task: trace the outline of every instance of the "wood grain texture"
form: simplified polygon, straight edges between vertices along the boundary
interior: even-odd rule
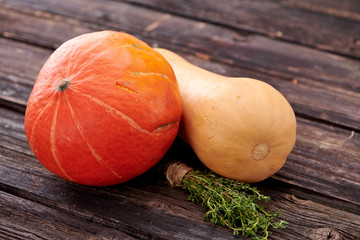
[[[2,177],[0,181],[0,189],[19,197],[8,196],[7,198],[28,202],[28,200],[22,200],[17,197],[28,199],[41,205],[37,209],[45,209],[43,213],[60,210],[59,223],[47,223],[51,224],[59,224],[63,227],[67,214],[72,214],[76,216],[74,221],[81,219],[103,225],[107,228],[113,228],[137,238],[144,239],[152,238],[163,239],[232,239],[231,232],[202,221],[204,212],[199,206],[186,201],[187,194],[178,188],[170,188],[163,177],[155,174],[154,170],[125,184],[103,188],[88,187],[70,183],[63,180],[52,174],[42,167],[33,155],[27,143],[22,124],[23,114],[0,108],[0,112],[3,117],[0,123],[0,173]],[[277,231],[272,235],[272,239],[298,239],[311,238],[315,234],[338,234],[345,239],[351,239],[359,234],[360,224],[360,216],[319,204],[309,200],[302,200],[283,192],[277,190],[271,181],[260,184],[260,188],[274,199],[266,205],[269,210],[282,209],[281,218],[289,222],[287,229]],[[27,205],[23,203],[14,202],[12,207],[17,214],[34,215],[40,217],[38,211],[23,210]],[[36,227],[33,232],[41,231]],[[9,204],[3,203],[5,205],[9,208]],[[44,217],[43,222],[48,218]]]
[[[330,82],[328,78],[324,82],[305,77],[298,77],[295,83],[289,74],[280,76],[273,72],[269,73],[222,63],[210,62],[202,55],[185,55],[189,60],[196,64],[209,70],[231,76],[250,76],[266,81],[277,88],[291,103],[297,113],[325,120],[347,126],[346,122],[353,127],[358,127],[360,116],[356,111],[359,107],[360,94],[352,90],[354,85],[349,85],[351,81],[351,74],[357,74],[352,69],[347,69],[353,62],[353,67],[357,68],[356,61],[323,53],[318,54],[331,56],[333,58],[318,57],[318,59],[310,58],[318,64],[322,61],[326,61],[328,65],[323,69],[332,69],[336,61],[331,61],[332,58],[341,59],[344,63],[343,72],[335,70],[344,77],[344,81],[340,83],[334,79]],[[352,183],[352,179],[359,176],[358,171],[353,171],[355,175],[342,176],[347,169],[357,169],[355,156],[358,152],[351,153],[344,164],[345,168],[337,174],[330,172],[337,178],[339,183],[334,186],[328,178],[329,174],[322,174],[333,167],[341,156],[347,153],[342,148],[344,141],[336,145],[337,153],[333,153],[331,148],[322,144],[322,138],[331,135],[331,128],[324,132],[318,130],[318,125],[311,127],[312,122],[300,119],[301,123],[298,130],[300,133],[295,150],[299,154],[291,156],[292,165],[286,165],[283,172],[283,180],[302,187],[315,190],[320,186],[321,190],[324,183],[330,190],[322,190],[321,192],[328,196],[339,197],[344,200],[353,203],[357,195],[352,196],[352,192],[357,183]],[[34,47],[28,48],[26,44],[3,40],[9,46],[14,48],[0,49],[6,57],[11,52],[22,51],[26,61],[34,63],[28,75],[35,75],[36,67],[40,69],[42,63],[35,60],[39,58],[44,59],[52,51]],[[11,70],[13,73],[20,72],[21,68],[26,68],[25,63],[21,63],[23,57],[12,56],[7,64],[14,67],[18,65],[18,69]],[[14,99],[26,100],[31,88],[25,90],[13,89]],[[323,182],[311,182],[307,174],[314,174],[312,170],[313,163],[321,167],[315,171]],[[304,48],[302,56],[309,59],[312,54],[313,50]],[[345,185],[352,189],[343,196],[342,188],[341,181],[345,181]],[[353,130],[343,130],[342,138],[346,140],[351,134]],[[358,131],[349,143],[355,146],[359,143],[357,139]],[[41,29],[48,25],[47,21],[41,22],[42,17],[37,17],[37,25],[44,24]],[[307,132],[316,133],[321,136],[313,140],[311,135],[302,136]],[[17,85],[9,81],[5,85],[10,89]],[[61,42],[61,36],[58,40],[55,34],[53,35],[54,44]],[[283,48],[282,53],[294,57],[300,57],[293,53],[289,54]],[[308,159],[308,164],[301,167],[303,159]],[[46,19],[56,18],[55,16],[47,15]],[[36,42],[37,37],[27,39]],[[84,28],[84,32],[92,30]],[[261,44],[256,48],[259,52]],[[282,50],[283,45],[276,48]],[[333,134],[331,140],[337,137]],[[57,26],[56,22],[50,26]],[[17,95],[23,91],[24,95]],[[75,24],[82,25],[79,21]],[[48,32],[43,34],[52,35]],[[36,29],[36,25],[31,29]],[[292,46],[288,46],[291,51]],[[311,152],[307,153],[310,148]]]
[[[126,0],[126,2],[132,3],[173,14],[216,24],[237,30],[260,34],[270,37],[298,43],[324,50],[338,53],[359,58],[360,56],[360,33],[358,30],[360,27],[360,4],[354,0],[340,1],[305,1],[283,0],[273,1],[255,0],[232,0],[220,1],[214,0],[208,1],[206,5],[200,0],[190,1],[184,0],[180,1],[144,0]]]
[[[360,196],[356,192],[359,182],[355,180],[360,178],[360,174],[358,170],[360,167],[357,157],[360,153],[358,147],[360,144],[358,132],[354,132],[354,136],[350,139],[353,130],[349,130],[335,127],[328,127],[324,124],[316,123],[298,117],[298,133],[297,142],[294,150],[283,170],[280,171],[278,175],[284,181],[309,190],[318,191],[326,196],[335,197],[354,204],[359,207],[357,200]],[[293,105],[296,112],[307,115],[311,111],[315,112],[314,116],[321,114],[324,115],[324,109],[328,108],[328,103],[339,97],[339,91],[334,88],[332,92],[326,85],[321,85],[317,88],[309,86],[305,83],[299,82],[295,84],[290,81],[279,81],[278,78],[267,76],[261,73],[251,72],[233,68],[223,64],[211,63],[205,60],[200,59],[190,55],[186,56],[189,60],[198,65],[213,71],[228,75],[243,75],[263,79],[281,91]],[[21,43],[15,43],[11,41],[3,40],[3,42],[9,42],[7,51],[16,52],[16,49],[21,49],[26,60],[35,63],[31,66],[40,68],[42,63],[35,60],[40,56],[43,59],[52,52],[48,50],[39,51],[36,47],[36,51]],[[25,102],[31,90],[31,79],[25,84],[14,84],[14,81],[5,81],[1,83],[4,88],[13,93],[12,99],[20,99]],[[336,115],[339,119],[344,116],[344,107],[347,105],[342,101],[335,101],[330,109],[332,112],[325,117],[330,121]],[[346,102],[352,106],[357,107],[356,99],[360,99],[360,94],[353,93],[353,97],[350,93]],[[8,59],[15,59],[14,64],[7,62],[8,65],[15,66],[15,62],[19,65],[19,69],[14,71],[15,75],[23,65],[21,58],[9,57]],[[336,167],[340,159],[343,159],[341,168]],[[349,116],[353,116],[357,117],[357,115],[349,112]],[[0,55],[4,52],[0,46]],[[29,72],[34,72],[31,68]],[[342,89],[342,93],[347,92]],[[345,99],[345,95],[340,96]]]
[[[62,211],[53,209],[32,201],[28,200],[0,191],[0,238],[4,240],[21,239],[21,240],[60,239],[79,240],[87,239],[92,240],[119,239],[130,240],[134,238],[113,228],[107,228],[99,224],[93,223],[82,218],[75,217]]]
[[[301,119],[298,122],[298,132],[297,141],[294,149],[284,167],[275,177],[276,178],[295,186],[299,186],[305,189],[311,190],[330,198],[336,198],[352,204],[358,208],[360,207],[359,194],[356,190],[359,186],[360,173],[358,170],[360,167],[357,157],[359,154],[360,136],[358,133],[351,138],[351,131],[329,126],[325,124],[317,123]],[[23,116],[15,114],[8,110],[2,110],[1,113],[2,118],[0,122],[3,127],[0,128],[1,132],[5,139],[0,142],[8,149],[20,151],[29,156],[33,156],[29,148],[23,128]],[[15,140],[10,136],[16,135]],[[337,161],[341,156],[342,162]],[[20,142],[16,142],[19,138]]]
[[[358,215],[336,209],[308,200],[301,199],[285,193],[272,193],[273,205],[272,207],[276,207],[283,210],[281,217],[285,219],[291,219],[291,222],[287,228],[281,230],[282,236],[277,235],[271,236],[271,239],[310,239],[315,240],[334,239],[356,239],[359,234],[359,229],[360,219]],[[291,225],[296,226],[294,229]]]
[[[352,136],[351,131],[337,128],[322,124],[316,123],[298,118],[297,139],[295,147],[284,167],[277,173],[276,178],[280,179],[285,182],[291,183],[324,195],[333,197],[347,201],[355,205],[357,210],[360,211],[360,193],[358,190],[360,186],[360,162],[357,160],[360,155],[359,149],[360,143],[360,135],[358,134]],[[343,189],[346,189],[346,194]]]
[[[43,64],[49,55],[47,50],[21,43],[12,41],[8,41],[0,38],[0,91],[0,104],[21,112],[25,111],[26,103],[41,65]]]
[[[30,147],[25,147],[24,134],[22,137],[16,136],[0,140],[0,173],[2,177],[0,183],[0,189],[23,198],[28,199],[64,213],[72,214],[79,218],[119,230],[139,239],[209,239],[213,237],[219,239],[232,239],[232,233],[222,228],[214,227],[209,223],[203,222],[200,207],[184,200],[186,195],[177,194],[180,199],[174,199],[158,194],[156,188],[154,192],[147,191],[147,184],[157,184],[150,178],[133,180],[134,187],[124,185],[115,186],[106,188],[93,188],[70,183],[54,175],[41,166],[31,152]],[[5,128],[16,133],[21,127],[21,123],[17,123]],[[169,186],[163,184],[161,188],[169,188]],[[136,189],[139,183],[142,188]],[[0,136],[4,133],[2,128]]]
[[[315,0],[317,1],[309,0],[274,0],[281,3],[287,5],[297,8],[307,10],[319,14],[324,14],[353,20],[358,21],[360,20],[360,3],[356,0],[346,0],[341,2],[341,4],[336,0]]]
[[[297,142],[284,167],[273,177],[255,185],[265,194],[270,195],[272,199],[266,206],[269,210],[282,209],[280,218],[289,222],[288,228],[275,231],[269,239],[357,239],[360,234],[360,110],[360,11],[360,5],[357,0],[338,1],[334,0],[253,0],[202,1],[114,0],[67,0],[59,1],[37,0],[0,0],[0,239],[238,239],[228,230],[202,220],[204,213],[200,206],[187,201],[187,193],[178,188],[170,188],[162,175],[155,168],[135,179],[124,184],[102,188],[88,187],[67,182],[49,172],[37,161],[28,144],[24,131],[23,125],[26,102],[39,70],[52,51],[65,41],[83,33],[108,29],[128,32],[152,45],[167,48],[180,54],[193,63],[208,70],[228,76],[245,76],[259,79],[267,82],[279,90],[291,103],[297,115]],[[167,156],[201,165],[189,147],[177,146],[185,143],[177,141]]]
[[[78,5],[84,4],[81,0],[66,4],[62,2],[51,2],[58,13],[41,12],[32,16],[30,10],[26,16],[17,8],[16,1],[6,2],[10,7],[17,9],[3,17],[9,19],[4,26],[4,33],[11,38],[48,47],[58,46],[69,37],[82,33],[102,29],[104,25],[119,30],[128,30],[134,34],[142,34],[140,38],[146,38],[148,43],[157,42],[160,46],[187,53],[218,62],[231,66],[227,74],[233,76],[246,76],[255,77],[268,82],[281,91],[289,100],[297,113],[302,114],[359,130],[360,114],[358,110],[360,106],[359,96],[360,92],[360,65],[358,61],[288,43],[281,42],[260,36],[240,36],[237,32],[211,25],[172,16],[161,22],[157,28],[149,32],[144,32],[151,24],[147,22],[156,22],[165,15],[153,11],[141,9],[121,3],[111,2],[107,5],[100,5],[96,1],[87,8],[88,19],[84,24],[80,17],[75,19],[70,16],[80,16],[73,10],[67,8],[73,4],[73,9],[77,9]],[[101,11],[102,15],[111,16],[118,7],[125,13],[112,18],[111,24],[102,19],[93,16],[92,11]],[[132,27],[125,24],[130,15],[136,15],[137,19],[141,20]],[[23,18],[24,22],[35,23],[30,26],[25,27],[12,19]],[[34,10],[43,8],[34,4],[30,6]],[[180,26],[175,30],[169,26]],[[119,27],[115,27],[114,23],[118,23]],[[54,34],[55,29],[60,33]],[[60,23],[55,19],[61,19]],[[22,11],[27,11],[23,7]],[[95,24],[105,24],[100,26]]]

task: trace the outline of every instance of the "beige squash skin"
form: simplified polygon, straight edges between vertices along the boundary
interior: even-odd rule
[[[288,102],[281,93],[267,83],[258,80],[247,78],[230,78],[215,74],[193,65],[171,51],[164,49],[155,49],[165,57],[173,68],[180,87],[183,104],[183,114],[180,132],[180,136],[191,146],[198,157],[209,169],[218,174],[225,177],[249,183],[259,182],[273,175],[283,166],[295,143],[296,137],[296,119],[293,110]]]

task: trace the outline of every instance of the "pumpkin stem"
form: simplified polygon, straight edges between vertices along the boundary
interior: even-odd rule
[[[70,84],[70,80],[69,79],[65,79],[63,80],[62,80],[58,86],[58,90],[60,91],[64,91]]]
[[[261,160],[265,159],[268,154],[270,150],[270,147],[265,143],[258,143],[254,148],[252,152],[252,155],[253,159],[261,161],[259,160]]]

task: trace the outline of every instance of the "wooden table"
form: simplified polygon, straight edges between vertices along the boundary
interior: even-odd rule
[[[67,182],[54,175],[41,166],[30,149],[24,131],[23,123],[26,103],[39,70],[54,49],[66,40],[84,33],[106,29],[128,32],[151,45],[171,49],[195,64],[215,72],[229,76],[245,76],[260,79],[270,84],[284,94],[295,110],[298,124],[296,145],[284,167],[273,177],[256,185],[264,194],[270,195],[272,199],[267,206],[268,210],[282,209],[280,218],[289,222],[287,228],[273,231],[271,239],[360,239],[360,2],[356,0],[227,0],[188,1],[163,0],[105,0],[0,0],[0,239],[235,239],[231,231],[202,220],[205,211],[198,205],[188,201],[186,192],[179,188],[171,188],[160,173],[153,170],[125,184],[101,188],[83,186]],[[177,146],[184,147],[178,140],[172,150],[175,154]]]

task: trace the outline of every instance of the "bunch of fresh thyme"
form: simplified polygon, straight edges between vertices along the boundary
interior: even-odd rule
[[[274,213],[266,212],[263,207],[259,202],[263,201],[266,202],[271,198],[263,195],[254,187],[252,187],[248,184],[221,177],[211,172],[194,171],[190,168],[175,162],[172,167],[184,168],[188,170],[180,172],[180,179],[178,172],[169,174],[174,175],[180,183],[173,184],[173,180],[168,178],[173,185],[180,185],[190,193],[189,200],[195,203],[201,203],[203,208],[207,211],[204,218],[215,224],[230,228],[236,236],[240,234],[245,237],[252,236],[254,240],[267,239],[270,233],[269,227],[276,229],[281,228],[285,228],[286,222],[282,220],[278,221],[273,221],[280,215],[280,210]]]

